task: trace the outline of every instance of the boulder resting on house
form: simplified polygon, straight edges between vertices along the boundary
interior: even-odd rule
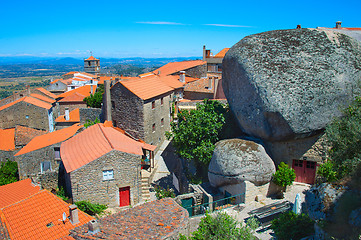
[[[269,182],[272,176],[275,172],[275,166],[273,161],[267,154],[263,146],[252,141],[237,139],[228,139],[217,142],[216,146],[210,164],[209,163],[208,175],[210,183],[213,187],[219,187],[227,185],[231,185],[241,183],[245,181],[249,181],[256,185],[262,185]]]
[[[245,37],[230,49],[223,60],[223,88],[231,109],[234,113],[242,130],[248,134],[269,141],[287,141],[291,139],[298,139],[319,134],[334,117],[340,116],[340,108],[351,101],[357,87],[357,83],[361,77],[361,47],[360,42],[344,34],[332,31],[311,29],[295,29],[291,30],[280,30],[261,33]]]

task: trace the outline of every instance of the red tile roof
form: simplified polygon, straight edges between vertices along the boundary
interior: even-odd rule
[[[54,94],[50,92],[45,89],[40,87],[41,88],[37,88],[35,89],[50,97],[51,98],[56,99],[57,96]]]
[[[101,231],[97,233],[90,235],[88,231],[88,227],[84,225],[75,229],[70,231],[70,235],[76,239],[80,240],[85,239],[171,239],[169,235],[184,228],[189,224],[188,219],[188,212],[180,206],[171,198],[163,198],[163,199],[143,204],[120,212],[107,217],[102,218],[98,220]]]
[[[17,156],[36,150],[52,145],[56,143],[59,143],[71,137],[78,131],[81,126],[77,125],[79,124],[74,124],[73,126],[69,127],[49,133],[33,138],[30,142],[19,151],[15,156]]]
[[[74,93],[65,97],[58,101],[59,102],[85,102],[83,101],[85,97],[85,96],[77,92],[74,92]]]
[[[90,96],[91,92],[91,87],[90,85],[87,85],[80,87],[66,92],[61,94],[56,97],[59,98],[64,98],[71,95],[75,93],[78,93],[84,96],[85,97]],[[95,92],[96,88],[97,87],[93,87],[93,91]]]
[[[14,204],[1,209],[0,212],[2,220],[5,224],[12,240],[33,240],[42,239],[46,240],[57,239],[69,235],[69,230],[74,229],[74,228],[85,224],[94,219],[88,215],[78,210],[79,223],[73,225],[67,218],[63,223],[62,216],[65,211],[66,216],[69,216],[69,205],[53,194],[45,190],[43,190],[25,199]]]
[[[45,102],[51,104],[55,102],[55,99],[53,99],[43,96],[39,94],[30,94],[31,97],[36,98]]]
[[[69,120],[65,120],[65,115],[62,115],[58,117],[55,121],[58,122],[80,122],[80,119],[79,108],[75,109],[74,110],[69,112]]]
[[[143,155],[142,147],[144,147],[144,143],[139,142],[129,137],[112,127],[105,127],[104,124],[99,123],[89,127],[72,138],[62,143],[60,150],[63,163],[67,172],[71,172],[87,164],[109,152],[113,150],[139,155]]]
[[[35,137],[43,135],[47,133],[47,131],[35,129],[28,127],[18,125],[15,129],[15,146],[23,146],[27,144]]]
[[[0,111],[16,104],[22,101],[42,108],[49,109],[53,106],[52,105],[48,103],[46,103],[38,99],[31,97],[24,97],[5,105],[1,107],[0,106]]]
[[[95,58],[96,57],[91,56],[85,60],[100,60]]]
[[[227,53],[230,48],[225,48],[223,49],[219,52],[219,53],[214,56],[214,58],[224,58],[225,54]]]
[[[194,60],[192,61],[173,62],[172,62],[165,65],[153,71],[153,73],[158,74],[159,70],[160,71],[160,75],[168,75],[184,70],[198,66],[206,64],[206,61],[198,60]]]
[[[35,185],[31,182],[31,179],[27,179],[1,186],[0,187],[0,209],[24,199],[40,191],[40,187]]]
[[[158,76],[153,76],[155,77],[137,78],[139,77],[132,78],[125,80],[120,81],[115,84],[121,84],[141,99],[146,100],[174,90],[175,89],[169,86],[161,80]]]
[[[0,150],[6,151],[10,151],[15,150],[15,128],[11,128],[9,129],[0,129]]]

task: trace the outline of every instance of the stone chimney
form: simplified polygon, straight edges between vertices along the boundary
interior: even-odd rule
[[[180,71],[179,80],[180,82],[185,83],[185,71]]]
[[[70,222],[74,225],[78,223],[79,223],[79,219],[77,206],[74,204],[72,205],[70,205],[69,208],[69,214]]]
[[[65,120],[68,121],[70,119],[69,114],[69,109],[67,106],[65,109]]]
[[[341,21],[337,21],[336,23],[336,27],[337,29],[341,29],[341,24],[342,22]]]
[[[297,27],[297,29],[301,29],[301,25],[297,25],[296,29]]]
[[[203,45],[203,61],[206,61],[206,47],[207,46]]]
[[[88,222],[88,225],[89,233],[92,234],[98,233],[100,231],[100,227],[98,222],[95,220],[90,220],[92,221]]]
[[[214,77],[209,77],[208,80],[208,84],[207,88],[210,89],[212,89],[214,80]]]
[[[105,105],[104,108],[104,114],[105,120],[110,121],[112,121],[111,110],[111,99],[110,86],[110,82],[109,80],[105,80],[104,83],[104,92],[103,101]]]

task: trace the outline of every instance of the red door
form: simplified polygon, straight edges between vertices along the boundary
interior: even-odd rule
[[[309,184],[313,184],[315,179],[316,167],[316,163],[314,162],[303,160],[293,160],[293,164],[292,168],[295,170],[296,177],[295,181]]]
[[[119,199],[120,207],[126,206],[130,205],[130,187],[122,187],[124,188],[119,188]]]

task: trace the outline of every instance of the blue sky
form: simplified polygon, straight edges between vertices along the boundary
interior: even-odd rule
[[[10,1],[2,0],[0,10],[0,56],[23,56],[88,57],[91,50],[96,57],[185,57],[202,55],[202,46],[205,45],[215,53],[226,47],[230,47],[247,35],[271,30],[295,28],[298,23],[303,27],[314,28],[318,26],[327,27],[334,27],[336,21],[341,20],[344,27],[361,27],[360,11],[361,7],[361,0],[353,1],[319,1],[315,0],[311,1],[238,1],[190,1],[186,0],[180,1],[113,1],[109,0],[95,1],[64,0],[60,1],[14,0]]]

